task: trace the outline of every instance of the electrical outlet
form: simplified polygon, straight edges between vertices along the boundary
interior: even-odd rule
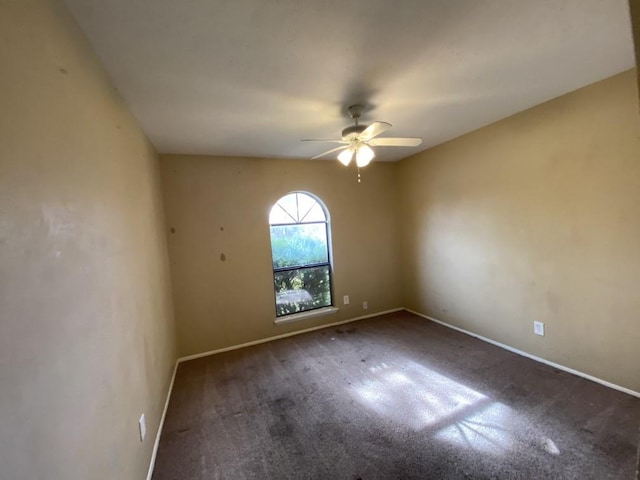
[[[139,429],[140,439],[141,443],[144,439],[146,434],[146,425],[145,416],[143,412],[139,420]]]
[[[534,333],[537,335],[544,336],[544,323],[542,322],[534,321]]]
[[[350,302],[349,295],[344,295],[343,297],[343,301],[344,305],[348,305]]]
[[[363,301],[362,306],[362,308],[366,310],[367,308],[368,310],[368,303],[367,301]]]

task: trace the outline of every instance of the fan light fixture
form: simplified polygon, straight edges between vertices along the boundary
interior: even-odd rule
[[[345,150],[344,150],[339,154],[337,158],[344,166],[348,166],[350,163],[352,159],[354,152],[350,147],[349,149]]]
[[[356,163],[358,167],[364,167],[368,165],[375,156],[374,151],[368,145],[364,144],[360,144],[342,151],[337,158],[344,166],[348,166],[353,158],[354,154],[355,154]]]

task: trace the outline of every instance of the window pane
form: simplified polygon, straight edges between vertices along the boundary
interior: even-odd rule
[[[270,212],[269,219],[269,224],[285,224],[309,222],[326,221],[326,216],[324,211],[316,199],[309,195],[299,192],[295,192],[287,195],[281,198],[272,208]]]
[[[269,220],[269,224],[280,224],[295,223],[291,216],[283,209],[279,203],[275,204],[270,211]]]
[[[319,204],[315,203],[309,210],[308,212],[305,212],[303,219],[302,217],[302,222],[315,222],[319,221],[323,222],[327,220],[324,212]]]
[[[280,272],[274,272],[274,282],[276,301],[276,312],[278,316],[299,312],[331,305],[329,266],[310,267]]]
[[[271,210],[270,219],[270,223],[298,223],[297,193],[292,193],[281,198]],[[272,216],[277,217],[278,218],[272,218]]]
[[[301,224],[282,226],[271,226],[271,233],[272,257],[274,268],[279,268],[295,266],[302,266],[319,263],[328,263],[327,235],[326,224],[322,223],[320,224]]]
[[[326,219],[323,210],[315,199],[307,194],[299,193],[297,195],[299,218],[299,222],[325,221]]]

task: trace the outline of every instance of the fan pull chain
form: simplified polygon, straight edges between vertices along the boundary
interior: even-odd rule
[[[361,183],[361,180],[360,167],[357,168],[357,173],[358,183]]]

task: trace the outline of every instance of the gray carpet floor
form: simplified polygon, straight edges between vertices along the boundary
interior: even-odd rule
[[[625,394],[522,357],[405,312],[400,312],[181,363],[178,370],[153,473],[153,480],[252,479],[606,479],[622,480],[635,478],[640,399]]]

